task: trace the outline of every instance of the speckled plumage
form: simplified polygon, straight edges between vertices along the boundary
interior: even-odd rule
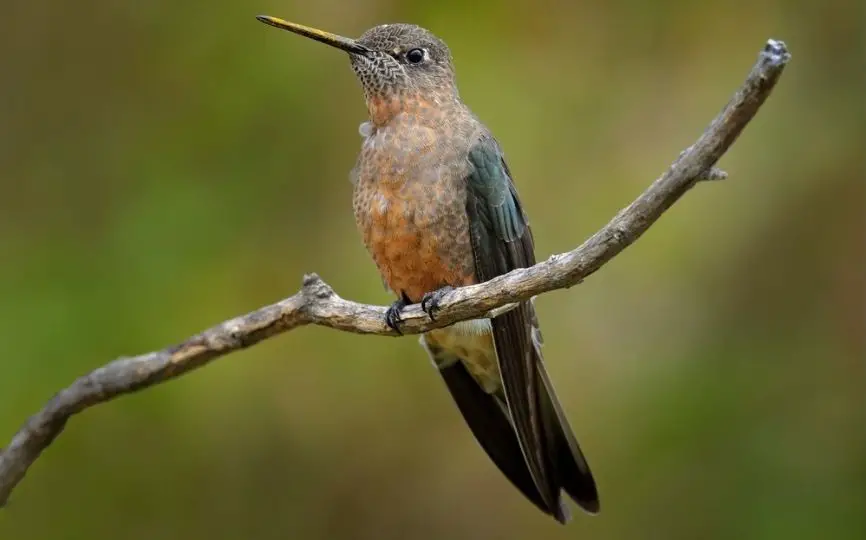
[[[478,137],[483,127],[459,99],[454,82],[450,53],[441,41],[417,27],[408,25],[383,25],[367,31],[358,41],[372,49],[391,53],[371,60],[352,56],[352,65],[364,89],[372,127],[364,141],[354,172],[353,208],[358,228],[389,289],[418,303],[424,294],[446,285],[457,286],[475,283],[464,183],[470,166],[466,156],[473,139]],[[398,60],[411,47],[424,47],[430,60],[428,67],[414,66]]]
[[[469,171],[469,164],[465,157],[473,134],[480,129],[472,118],[460,115],[448,116],[448,109],[462,107],[458,102],[432,107],[418,95],[402,100],[384,122],[374,125],[372,132],[365,140],[353,174],[355,181],[353,205],[357,225],[388,287],[398,295],[405,295],[413,302],[419,302],[424,294],[446,285],[457,286],[474,283],[474,269],[466,204],[465,179]],[[371,116],[381,118],[386,116],[374,107]]]
[[[263,21],[349,51],[351,64],[363,89],[370,119],[359,131],[365,139],[352,175],[354,185],[353,208],[357,227],[387,286],[398,298],[387,319],[405,303],[434,302],[438,290],[477,283],[535,262],[532,234],[498,143],[458,96],[450,50],[440,39],[418,26],[402,24],[381,25],[367,31],[357,40],[352,40],[268,17]],[[559,494],[564,490],[589,513],[598,512],[599,504],[594,480],[567,422],[544,367],[541,354],[541,337],[533,304],[526,301],[516,308],[491,320],[468,321],[426,333],[420,339],[480,445],[515,486],[540,509],[564,523],[569,516]]]

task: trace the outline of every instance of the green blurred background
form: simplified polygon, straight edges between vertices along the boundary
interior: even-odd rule
[[[260,24],[252,16],[267,13],[355,36],[376,23],[410,21],[430,28],[452,45],[462,96],[502,141],[533,224],[539,259],[574,247],[638,194],[699,134],[742,81],[767,38],[785,39],[794,59],[772,97],[720,165],[732,175],[727,182],[700,185],[633,246],[581,286],[539,299],[548,365],[600,484],[603,511],[596,518],[581,514],[565,529],[539,513],[510,486],[478,447],[415,338],[387,339],[307,327],[219,361],[189,376],[91,410],[74,420],[29,473],[0,517],[0,538],[7,539],[433,539],[448,538],[739,539],[866,538],[866,404],[864,398],[864,78],[863,3],[856,0],[698,3],[685,1],[481,2],[298,1],[50,1],[7,4],[0,34],[0,368],[0,445],[59,388],[114,357],[162,348],[211,325],[294,293],[304,272],[317,271],[346,298],[380,304],[390,302],[353,226],[349,172],[361,143],[356,127],[366,117],[361,95],[344,55]]]

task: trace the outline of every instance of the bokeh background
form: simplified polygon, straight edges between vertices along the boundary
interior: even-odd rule
[[[576,2],[217,1],[45,1],[5,5],[0,40],[0,445],[61,386],[114,357],[161,348],[226,319],[293,294],[304,272],[317,271],[345,297],[378,304],[390,302],[354,228],[348,174],[360,145],[357,127],[366,113],[346,58],[331,49],[259,24],[252,16],[264,12],[354,36],[378,22],[411,21],[433,29],[453,47],[462,95],[501,140],[534,226],[539,259],[574,247],[638,194],[700,133],[742,81],[767,37],[786,40],[794,59],[772,97],[722,162],[730,180],[696,187],[636,244],[579,287],[546,295],[538,301],[550,370],[600,484],[603,510],[596,518],[581,514],[565,529],[539,513],[508,484],[478,447],[415,338],[389,339],[307,327],[230,356],[179,380],[100,406],[75,419],[32,469],[0,516],[2,539],[437,539],[446,538],[741,539],[866,538],[866,404],[864,398],[864,247],[864,9],[858,0],[687,2],[588,1]]]

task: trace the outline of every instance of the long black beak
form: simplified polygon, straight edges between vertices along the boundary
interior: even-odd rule
[[[290,22],[271,16],[260,15],[256,17],[259,21],[271,26],[292,32],[299,35],[318,41],[347,52],[351,54],[366,55],[373,51],[365,46],[360,44],[356,40],[298,24]]]

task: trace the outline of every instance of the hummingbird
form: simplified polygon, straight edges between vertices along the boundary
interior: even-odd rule
[[[385,313],[385,322],[399,333],[400,313],[407,305],[418,303],[433,320],[443,295],[457,287],[478,283],[536,263],[532,231],[499,142],[459,97],[451,51],[444,42],[426,29],[410,24],[381,24],[352,39],[270,16],[257,16],[258,21],[323,43],[345,52],[364,93],[369,119],[361,125],[362,147],[352,172],[354,217],[363,240],[382,277],[386,289],[397,298]],[[589,514],[596,514],[600,507],[596,483],[555,392],[543,362],[541,336],[533,299],[492,318],[469,320],[424,333],[419,338],[478,443],[504,475],[534,506],[564,525],[572,518],[562,496],[563,491]]]

